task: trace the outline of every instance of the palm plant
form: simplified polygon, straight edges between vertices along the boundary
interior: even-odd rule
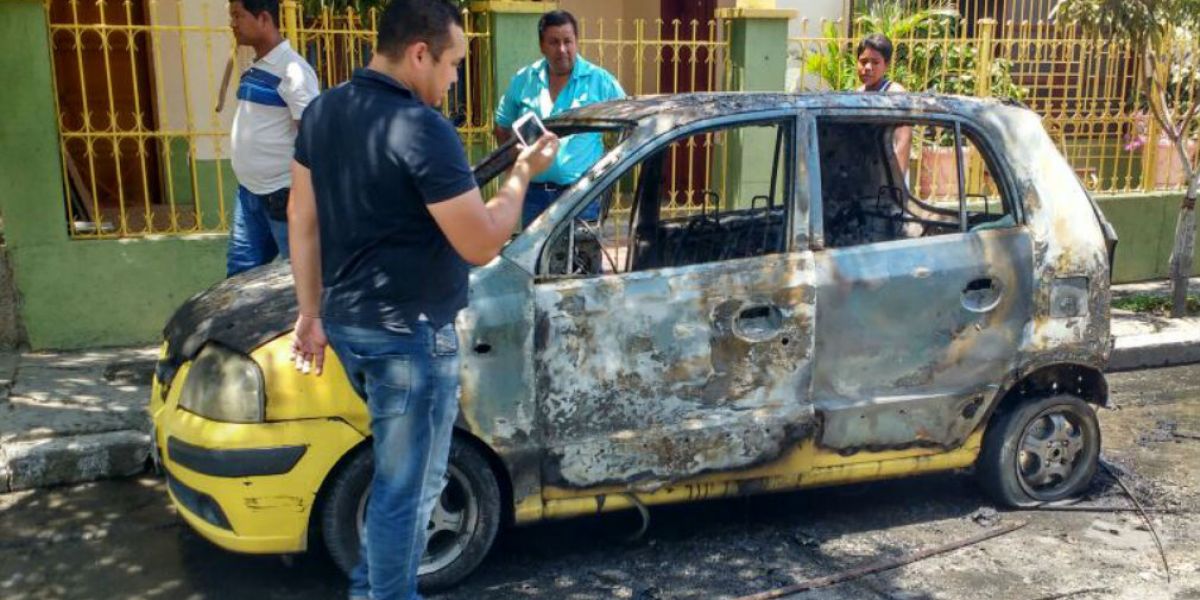
[[[855,59],[852,53],[839,38],[836,22],[825,22],[822,29],[822,34],[825,40],[823,46],[816,51],[809,54],[805,60],[805,72],[816,75],[833,90],[844,90],[851,89],[857,82],[857,77],[855,69]]]
[[[853,29],[856,39],[870,33],[881,33],[893,41],[894,51],[890,65],[890,77],[909,90],[956,94],[974,94],[978,88],[978,59],[980,49],[975,45],[961,43],[957,36],[962,26],[962,16],[949,3],[911,12],[897,2],[860,3],[858,7]],[[818,51],[808,56],[805,64],[807,71],[820,77],[833,90],[853,89],[857,84],[852,42],[842,41],[835,23],[826,23],[822,33],[826,41]],[[1027,96],[1027,90],[1014,82],[1011,75],[1013,62],[1003,59],[994,59],[989,74],[991,95],[1021,100]]]
[[[957,9],[950,3],[915,11],[907,11],[901,4],[893,2],[885,2],[868,5],[864,2],[860,2],[856,10],[858,14],[854,21],[856,32],[860,34],[873,33],[881,33],[893,40],[937,36],[947,30],[952,30],[959,17]]]

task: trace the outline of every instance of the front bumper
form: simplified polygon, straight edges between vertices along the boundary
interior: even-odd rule
[[[178,408],[177,399],[189,365],[184,364],[165,398],[161,398],[157,379],[153,387],[151,407],[155,446],[168,480],[170,497],[185,521],[201,535],[224,549],[249,553],[285,553],[305,551],[312,507],[327,477],[341,458],[365,439],[358,430],[337,418],[306,419],[250,424],[216,422]]]

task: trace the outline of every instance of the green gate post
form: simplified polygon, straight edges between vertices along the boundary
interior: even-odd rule
[[[493,111],[517,71],[541,57],[537,29],[537,24],[542,14],[558,8],[557,2],[536,2],[524,0],[472,2],[470,12],[483,14],[487,24],[491,57],[491,69],[490,80],[493,87],[491,95],[493,106],[484,106],[482,110]]]
[[[725,82],[725,90],[740,92],[763,91],[784,92],[788,54],[788,21],[798,15],[796,10],[774,8],[774,2],[739,0],[739,6],[717,10],[717,19],[724,23],[728,41],[729,81]],[[726,183],[722,195],[723,209],[750,208],[752,196],[767,193],[770,187],[769,177],[773,160],[774,134],[767,130],[748,130],[730,134],[726,170]]]
[[[797,10],[766,7],[775,3],[758,1],[744,4],[755,4],[754,8],[738,7],[718,9],[717,18],[726,24],[725,30],[728,34],[732,81],[727,83],[729,91],[782,91],[786,77],[788,34],[788,21],[798,15]]]

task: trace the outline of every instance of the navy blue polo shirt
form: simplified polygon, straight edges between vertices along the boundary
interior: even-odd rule
[[[477,187],[460,138],[452,124],[440,113],[423,103],[414,93],[389,76],[374,70],[358,69],[350,81],[318,96],[304,111],[296,143],[295,159],[311,171],[319,224],[322,271],[322,317],[330,323],[407,332],[410,324],[423,316],[439,328],[467,304],[468,265],[451,246],[426,207],[457,196]]]

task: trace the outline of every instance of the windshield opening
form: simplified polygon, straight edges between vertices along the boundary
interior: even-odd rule
[[[612,149],[626,138],[633,129],[631,124],[622,122],[572,123],[556,123],[552,120],[545,123],[545,127],[563,139],[560,153],[567,142],[567,136],[600,133],[603,141],[603,156],[607,155]],[[493,196],[499,183],[499,176],[511,167],[517,155],[515,136],[499,146],[473,167],[476,181],[485,200]]]

